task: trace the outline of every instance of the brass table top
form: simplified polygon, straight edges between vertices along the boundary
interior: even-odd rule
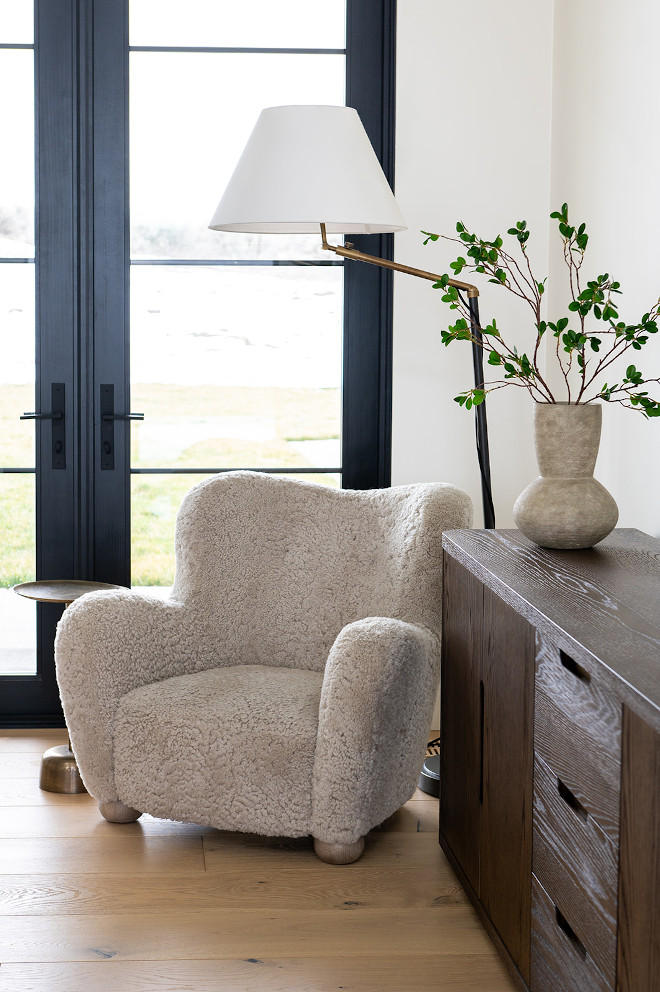
[[[69,604],[79,597],[89,592],[127,588],[122,586],[102,582],[83,580],[39,580],[35,581],[20,583],[12,587],[14,592],[20,595],[40,602],[61,603]]]

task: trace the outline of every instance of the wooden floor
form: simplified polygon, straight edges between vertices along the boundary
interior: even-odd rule
[[[90,796],[65,796],[41,792],[37,785],[40,756],[46,747],[65,741],[64,731],[0,731],[0,992],[333,992],[510,992],[514,988],[439,848],[437,840],[437,801],[420,792],[382,827],[369,835],[364,856],[352,866],[323,865],[315,856],[308,841],[276,842],[143,816],[136,824],[114,825],[104,822]]]

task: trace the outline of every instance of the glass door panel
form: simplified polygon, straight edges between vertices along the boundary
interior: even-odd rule
[[[133,468],[248,467],[339,467],[339,447],[341,372],[342,271],[340,267],[205,267],[134,266],[132,270],[131,354],[133,407],[145,414],[145,421],[132,426]]]
[[[75,170],[73,161],[79,139],[74,123],[76,79],[72,72],[78,10],[69,0],[17,0],[0,4],[0,89],[6,98],[0,101],[0,128],[5,141],[0,162],[0,492],[0,533],[3,540],[0,573],[0,720],[4,726],[61,726],[62,716],[54,670],[53,647],[56,624],[63,608],[26,601],[10,590],[13,584],[34,579],[75,577],[75,531],[79,489],[74,478],[74,348],[81,291],[72,250],[72,229],[79,219],[75,206]],[[54,402],[63,402],[59,417],[53,418]],[[31,419],[18,419],[27,411]]]
[[[239,5],[233,0],[188,0],[184,5],[178,0],[130,0],[130,42],[132,46],[199,46],[241,47],[345,49],[345,0],[243,0]]]
[[[0,101],[0,131],[6,142],[0,161],[0,445],[0,659],[0,676],[36,676],[36,604],[22,599],[10,590],[15,583],[34,580],[36,572],[35,482],[35,423],[18,419],[23,412],[34,410],[35,392],[34,175],[34,65],[31,2],[0,5],[0,92],[11,97]]]
[[[320,238],[228,236],[208,230],[208,223],[261,110],[266,106],[296,103],[343,104],[345,89],[345,57],[341,55],[133,51],[130,58],[131,198],[131,256],[244,259],[265,256],[265,242],[277,258],[321,258]]]
[[[208,222],[261,110],[268,105],[294,103],[343,104],[345,96],[345,2],[269,4],[250,2],[233,11],[230,3],[193,3],[182,18],[178,5],[159,4],[159,18],[152,20],[148,0],[131,0],[131,45],[148,47],[130,53],[131,208],[131,405],[146,418],[132,426],[131,453],[132,586],[166,589],[174,579],[173,536],[175,513],[185,492],[207,474],[239,467],[294,475],[335,486],[341,482],[341,404],[344,268],[320,249],[320,236],[241,236],[208,231]],[[193,50],[162,50],[168,46],[207,46]]]
[[[0,258],[34,258],[34,58],[31,44],[18,48],[2,47],[4,43],[11,44],[23,31],[11,31],[5,17],[5,24],[0,19],[0,91],[3,95],[0,105],[0,133],[3,137],[3,153],[0,157]],[[8,30],[3,38],[2,29]]]

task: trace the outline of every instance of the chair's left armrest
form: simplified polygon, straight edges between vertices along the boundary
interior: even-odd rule
[[[86,787],[99,801],[112,801],[117,798],[114,792],[114,723],[116,710],[122,696],[135,688],[173,676],[209,667],[208,648],[199,634],[194,613],[183,603],[156,599],[125,590],[94,592],[81,597],[65,611],[58,625],[55,647],[56,671],[63,707],[73,746]]]
[[[322,689],[312,795],[313,836],[331,843],[352,843],[399,808],[413,794],[424,755],[440,673],[440,639],[426,628],[391,618],[370,617],[347,625],[336,639],[327,662]]]

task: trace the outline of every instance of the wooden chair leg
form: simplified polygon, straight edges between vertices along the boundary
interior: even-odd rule
[[[119,801],[113,802],[103,802],[99,803],[99,810],[102,815],[107,821],[115,823],[127,823],[135,821],[143,814]]]
[[[363,836],[355,842],[349,844],[331,843],[325,842],[314,838],[314,849],[317,856],[326,863],[340,865],[349,864],[359,859],[363,852],[365,844],[365,840]]]

